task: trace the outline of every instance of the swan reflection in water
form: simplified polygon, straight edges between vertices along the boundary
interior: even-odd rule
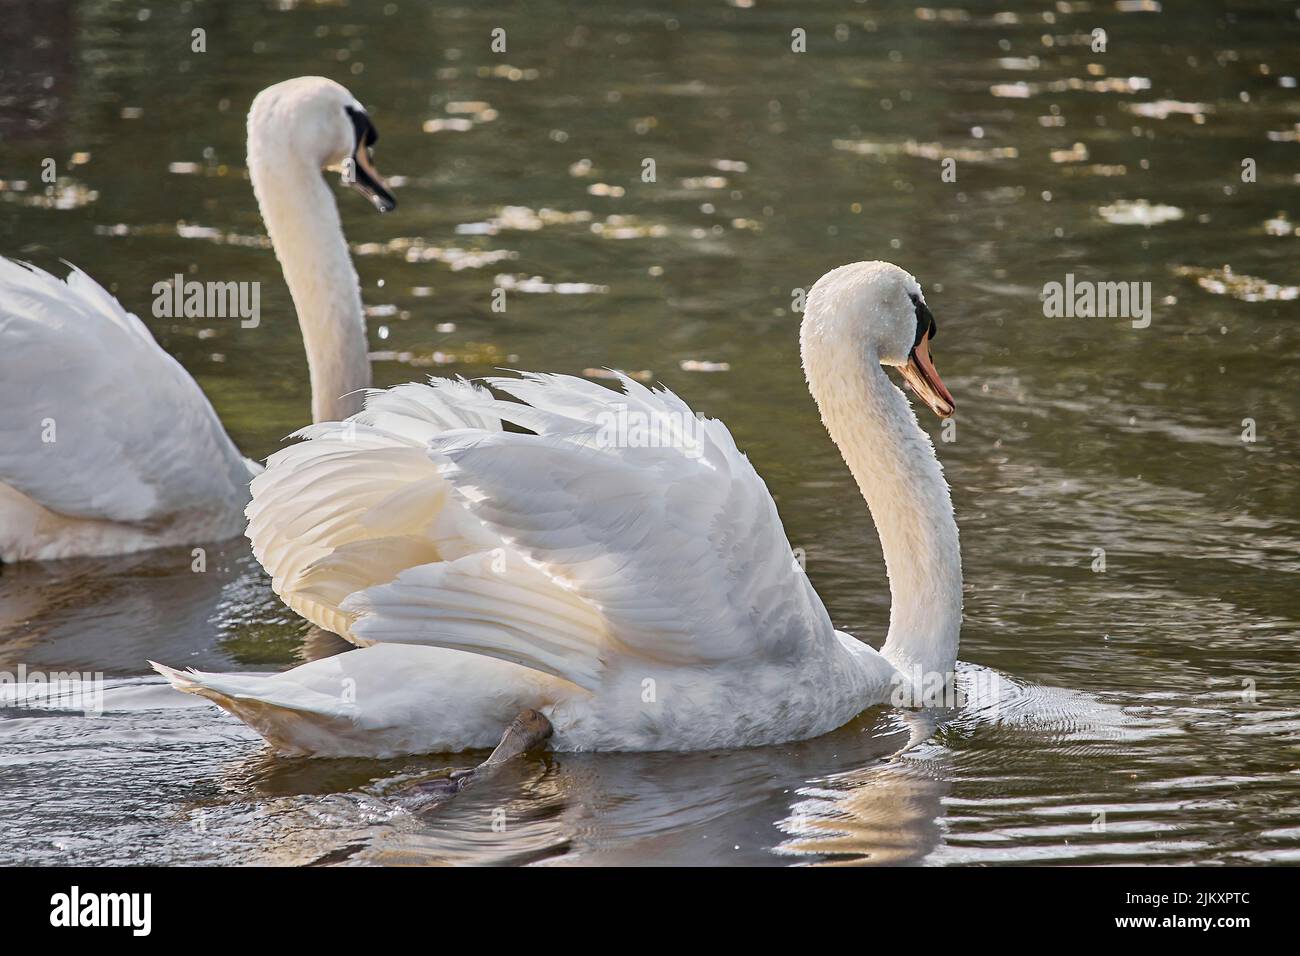
[[[383,776],[384,765],[364,760],[294,760],[264,755],[229,767],[222,784],[235,792],[258,791],[269,806],[265,862],[290,864],[571,863],[634,865],[658,860],[700,865],[728,862],[786,864],[799,855],[811,859],[848,854],[858,862],[915,862],[935,845],[942,783],[889,758],[908,740],[908,730],[882,711],[869,714],[824,739],[790,746],[692,753],[529,754],[445,801],[426,801],[412,795],[411,782],[426,779],[449,759],[432,757],[404,763],[398,772]],[[817,821],[837,818],[829,803],[843,801],[853,816],[877,820],[877,839],[856,831],[848,844],[818,845]],[[459,767],[477,763],[475,756],[450,757]],[[838,768],[830,777],[822,775],[826,765]],[[867,769],[841,769],[865,761]],[[801,846],[791,837],[798,832],[806,838]],[[304,792],[323,796],[304,801]]]
[[[124,811],[103,838],[84,842],[83,858],[116,860],[128,845],[135,862],[320,865],[503,863],[546,864],[902,864],[960,861],[1007,830],[1005,819],[988,820],[1000,806],[1031,814],[1069,810],[1087,833],[1092,798],[1081,791],[1070,808],[1016,795],[1015,788],[1054,761],[1075,761],[1156,733],[1177,733],[1166,721],[1137,717],[1083,694],[1018,684],[991,670],[963,665],[957,679],[967,689],[954,708],[927,711],[876,707],[831,734],[791,745],[691,753],[529,753],[445,801],[423,799],[414,784],[481,761],[482,752],[382,760],[285,758],[267,751],[252,731],[193,697],[176,694],[158,677],[108,678],[102,718],[51,709],[39,717],[8,711],[0,730],[21,758],[6,762],[0,813],[42,793],[52,808],[34,832],[35,859],[61,860],[83,816],[101,816],[104,803],[140,809],[160,838],[139,843],[136,818]],[[46,786],[52,760],[57,762],[61,784],[54,793]],[[975,819],[980,788],[990,791],[984,820]]]

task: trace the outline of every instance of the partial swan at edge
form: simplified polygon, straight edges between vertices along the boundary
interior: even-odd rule
[[[64,282],[39,269],[0,257],[0,562],[124,554],[152,548],[223,540],[242,533],[249,479],[261,469],[238,452],[200,388],[186,370],[160,347],[142,322],[85,273],[75,268]],[[256,96],[248,117],[248,164],[253,187],[298,313],[311,376],[313,421],[341,419],[361,408],[357,391],[371,384],[358,279],[344,242],[336,206],[319,170],[338,169],[383,212],[396,205],[372,167],[368,150],[377,137],[363,108],[342,86],[321,77],[304,77],[271,86]]]

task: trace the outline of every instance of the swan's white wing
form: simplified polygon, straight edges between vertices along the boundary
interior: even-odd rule
[[[607,623],[597,609],[507,548],[499,546],[488,551],[469,554],[456,559],[416,566],[402,571],[391,583],[357,591],[342,603],[343,610],[359,617],[352,625],[352,635],[367,642],[420,645],[466,651],[519,664],[538,672],[558,676],[588,689],[596,689],[609,654]]]
[[[368,642],[351,632],[353,615],[339,607],[349,594],[391,580],[403,570],[493,548],[497,543],[459,507],[446,507],[451,490],[426,452],[427,441],[449,429],[500,430],[500,421],[461,407],[472,405],[477,390],[464,381],[434,380],[432,386],[406,385],[368,394],[364,411],[342,423],[323,423],[300,430],[296,436],[309,439],[271,455],[266,471],[253,480],[247,532],[257,558],[272,577],[272,587],[290,607],[319,626],[361,643]]]
[[[247,498],[248,466],[224,431],[212,407],[188,373],[159,346],[142,323],[85,273],[75,269],[65,283],[42,271],[0,257],[0,479],[52,511],[68,516],[138,524],[162,523],[181,513],[227,509],[236,515]]]
[[[343,604],[355,621],[352,632],[363,639],[451,646],[517,661],[592,687],[601,665],[615,655],[681,665],[753,658],[784,659],[833,634],[828,614],[794,559],[770,493],[720,422],[700,420],[676,396],[623,379],[627,395],[569,376],[527,376],[492,383],[529,403],[494,402],[473,391],[458,394],[462,407],[532,428],[535,434],[466,428],[445,433],[430,442],[431,452],[461,505],[495,538],[506,555],[518,554],[536,574],[525,578],[511,562],[495,577],[476,568],[411,568],[391,583],[357,592]],[[493,587],[506,582],[536,594],[528,600]],[[544,605],[561,599],[568,618]],[[453,639],[445,633],[450,618],[459,626]]]

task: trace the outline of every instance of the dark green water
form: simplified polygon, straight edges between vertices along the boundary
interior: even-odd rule
[[[959,405],[954,440],[937,442],[958,511],[967,589],[961,655],[978,699],[955,714],[873,711],[822,740],[761,750],[703,755],[560,755],[531,761],[434,811],[417,814],[394,793],[404,776],[474,757],[368,762],[269,758],[253,733],[215,709],[144,680],[146,657],[211,669],[278,670],[327,651],[274,597],[242,543],[232,542],[195,576],[188,551],[7,569],[0,576],[0,668],[102,670],[118,704],[101,718],[0,710],[0,824],[15,862],[397,862],[1074,862],[1263,863],[1300,861],[1300,509],[1298,505],[1300,294],[1300,24],[1294,4],[1166,2],[1164,12],[1124,12],[1107,2],[924,8],[886,2],[614,5],[402,3],[11,3],[0,26],[0,252],[55,268],[60,257],[80,265],[146,318],[153,284],[174,275],[262,282],[262,327],[149,319],[156,336],[198,378],[239,447],[260,458],[309,417],[305,364],[290,301],[263,234],[244,169],[244,111],[259,88],[300,73],[334,76],[366,103],[382,135],[375,159],[395,183],[400,209],[382,218],[349,191],[337,195],[363,284],[378,384],[506,366],[574,372],[606,365],[647,372],[729,427],[766,479],[836,625],[879,645],[889,613],[883,566],[869,517],[802,384],[791,292],[845,261],[886,257],[917,275],[941,327],[935,356]],[[1070,273],[1078,279],[1152,283],[1153,320],[1045,318],[1039,292]],[[506,314],[490,310],[498,276],[595,286],[582,294],[512,292]],[[49,156],[62,177],[49,197],[39,175]],[[489,51],[494,27],[507,29],[507,53]],[[807,30],[807,53],[790,52],[793,28]],[[190,53],[193,28],[205,29],[207,53]],[[728,371],[685,371],[691,362],[727,363]],[[643,159],[655,159],[657,182],[641,182]],[[943,158],[956,158],[956,182],[941,177]]]

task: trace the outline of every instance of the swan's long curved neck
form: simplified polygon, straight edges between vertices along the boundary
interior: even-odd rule
[[[805,362],[810,386],[826,427],[858,484],[878,529],[891,591],[890,628],[882,654],[909,678],[951,673],[956,661],[961,616],[962,584],[958,533],[948,489],[930,439],[920,427],[905,397],[871,355],[863,357],[859,349],[816,347],[815,358],[805,341]]]
[[[287,151],[265,148],[254,131],[249,140],[249,169],[255,195],[297,312],[309,368],[312,394],[313,421],[339,421],[360,410],[362,396],[354,393],[371,385],[366,334],[358,278],[348,251],[335,202],[319,170]]]

